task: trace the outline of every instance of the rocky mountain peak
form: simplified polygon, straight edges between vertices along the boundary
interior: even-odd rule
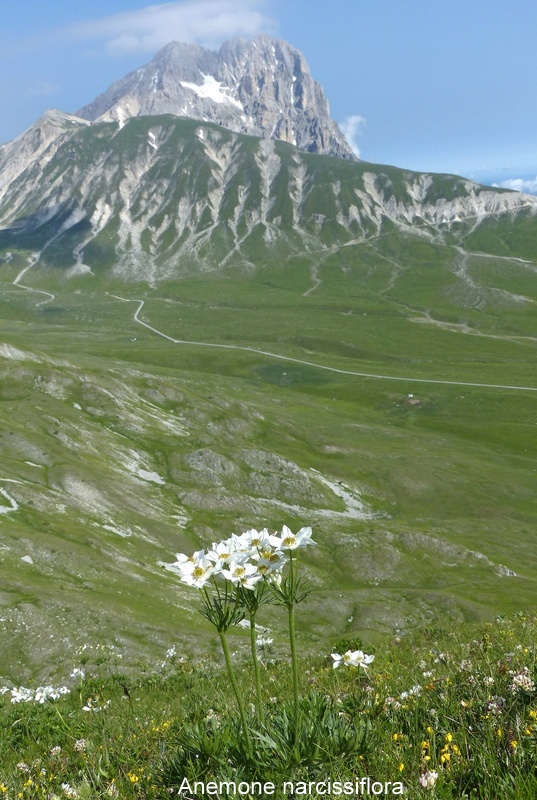
[[[354,155],[338,125],[331,119],[328,102],[321,86],[313,78],[303,54],[284,41],[261,35],[254,39],[238,38],[224,43],[217,53],[197,45],[172,42],[156,54],[151,62],[114,83],[108,90],[78,112],[78,116],[91,121],[116,121],[121,124],[130,117],[163,114],[169,114],[212,122],[239,133],[287,141],[302,150],[355,160]]]

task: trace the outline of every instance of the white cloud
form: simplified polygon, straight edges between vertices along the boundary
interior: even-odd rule
[[[357,115],[351,115],[344,119],[339,125],[347,140],[351,148],[357,157],[360,157],[361,153],[357,138],[363,131],[366,124],[366,120],[363,116]]]
[[[537,176],[532,179],[515,178],[492,184],[495,187],[503,188],[535,195],[537,195]]]
[[[108,53],[112,55],[140,52],[153,53],[172,41],[195,43],[210,47],[217,47],[225,40],[239,35],[252,36],[262,32],[271,32],[275,26],[274,21],[263,12],[269,0],[182,0],[178,2],[171,2],[149,6],[135,11],[116,14],[99,19],[85,21],[63,30],[79,40],[103,40]]]

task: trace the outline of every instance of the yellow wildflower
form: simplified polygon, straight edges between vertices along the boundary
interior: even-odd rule
[[[452,741],[453,737],[451,733],[447,733],[445,737],[445,741],[448,743],[450,743]]]
[[[405,765],[402,761],[399,765],[398,769],[401,774],[403,772],[405,768]]]
[[[426,732],[430,735],[434,734],[433,733],[433,728],[430,726],[429,725],[426,729]]]

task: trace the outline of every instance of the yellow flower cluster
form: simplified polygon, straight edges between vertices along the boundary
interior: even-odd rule
[[[430,752],[430,741],[424,739],[421,743],[421,758],[422,766],[427,766],[431,759]],[[426,729],[428,733],[432,733],[433,730],[430,726]]]
[[[535,734],[535,725],[537,718],[537,710],[531,710],[529,711],[528,715],[531,721],[527,725],[524,731],[524,734],[529,737],[534,736]]]
[[[170,721],[165,721],[160,725],[153,725],[150,730],[154,733],[160,733],[164,732],[170,727],[171,723]]]
[[[440,755],[440,763],[445,766],[450,767],[452,756],[458,757],[462,754],[457,744],[453,742],[453,736],[451,733],[447,733],[444,738],[444,745],[441,750]]]
[[[128,771],[127,776],[130,782],[133,784],[139,783],[142,777],[144,771],[144,767],[140,767],[136,770]]]

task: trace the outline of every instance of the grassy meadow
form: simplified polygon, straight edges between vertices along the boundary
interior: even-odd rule
[[[535,689],[513,685],[515,675],[534,676],[535,578],[537,342],[535,334],[536,265],[528,259],[526,226],[519,241],[506,245],[499,258],[487,253],[486,231],[454,244],[436,244],[393,232],[310,259],[291,256],[251,272],[240,267],[155,284],[129,284],[104,274],[66,278],[61,270],[37,265],[13,285],[29,254],[21,251],[0,268],[0,432],[3,460],[0,476],[0,602],[2,715],[0,797],[172,797],[184,775],[201,780],[262,775],[274,781],[372,776],[379,781],[403,781],[411,798],[526,798],[535,797]],[[299,613],[302,707],[335,746],[325,751],[309,730],[302,750],[288,739],[291,695],[287,642],[282,610],[268,605],[262,621],[272,641],[262,660],[267,729],[257,727],[258,771],[241,750],[234,703],[211,627],[198,613],[190,591],[163,567],[180,551],[191,551],[250,527],[277,529],[312,525],[317,546],[304,554],[303,568],[312,592]],[[85,670],[67,682],[70,693],[52,701],[11,703],[12,687],[62,684],[74,668]],[[376,654],[370,671],[332,669],[329,653],[348,646]],[[230,634],[245,698],[252,695],[247,632],[237,628]],[[164,338],[132,318],[141,300],[140,320],[179,342]],[[419,777],[435,772],[434,786],[421,786]]]
[[[12,284],[25,262],[22,253],[2,269],[1,301],[2,381],[0,389],[4,464],[1,486],[18,506],[3,513],[4,628],[11,644],[0,656],[0,668],[13,681],[40,672],[52,647],[50,664],[58,664],[65,647],[47,638],[58,622],[74,647],[89,634],[129,642],[138,656],[167,647],[177,635],[197,640],[200,621],[185,608],[180,589],[158,565],[186,546],[205,546],[221,535],[251,527],[312,524],[321,546],[307,559],[316,588],[308,631],[312,648],[327,635],[363,635],[372,641],[442,619],[457,623],[534,606],[537,586],[534,567],[536,391],[462,385],[479,383],[535,388],[537,341],[531,334],[537,281],[535,269],[516,261],[471,256],[463,267],[457,247],[434,245],[390,233],[359,246],[343,247],[317,265],[291,258],[288,264],[267,263],[254,273],[205,274],[157,284],[154,288],[88,275],[66,280],[60,271],[35,267],[20,281],[55,298]],[[363,518],[351,513],[333,487],[339,482],[363,504]],[[186,345],[164,339],[132,319],[142,299],[140,320]],[[331,372],[315,365],[398,380]],[[287,362],[255,350],[295,359]],[[195,346],[198,342],[232,347]]]

